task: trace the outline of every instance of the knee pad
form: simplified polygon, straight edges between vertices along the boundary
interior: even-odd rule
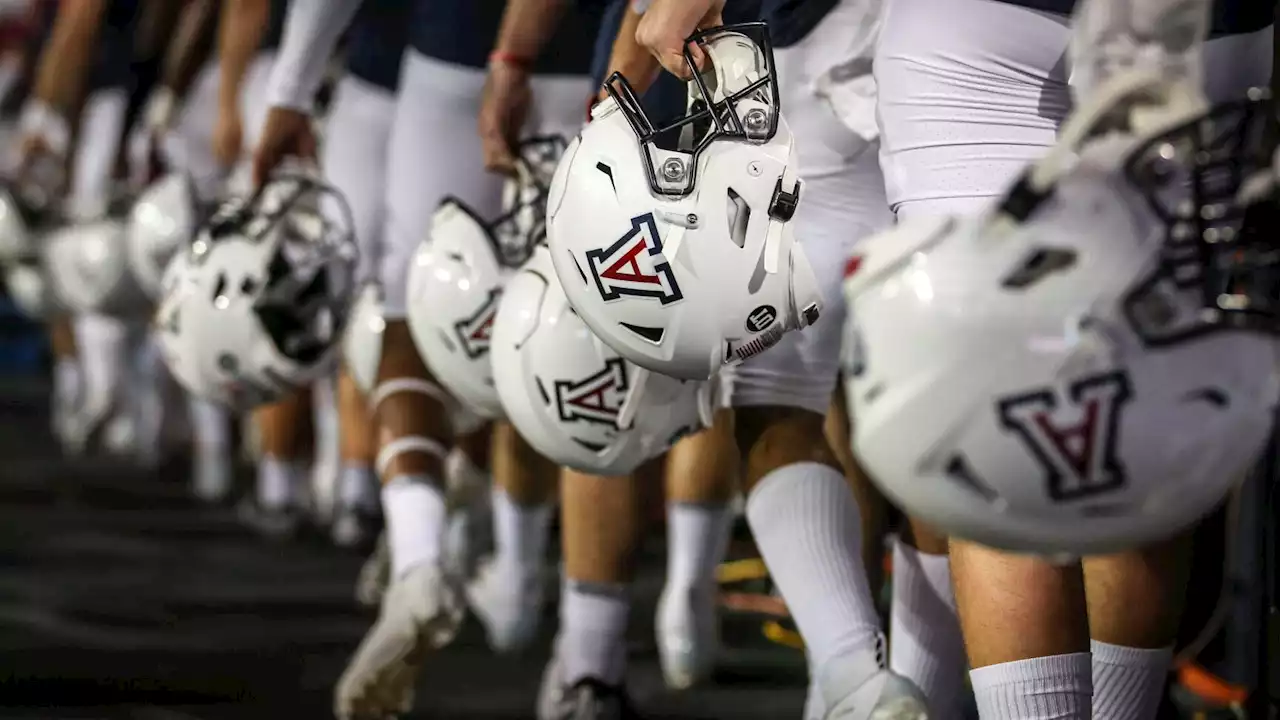
[[[384,476],[392,460],[400,454],[411,452],[421,452],[432,456],[442,463],[446,461],[447,449],[442,442],[424,436],[406,435],[387,442],[380,447],[375,459],[375,470],[380,477]],[[381,403],[391,396],[402,393],[413,393],[433,398],[447,409],[452,402],[445,392],[432,382],[416,378],[397,378],[380,383],[374,390],[369,400],[370,409],[376,413]]]

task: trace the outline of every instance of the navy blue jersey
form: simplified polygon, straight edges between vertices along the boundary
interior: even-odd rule
[[[1215,36],[1249,33],[1266,28],[1273,23],[1278,0],[1215,0],[1213,7],[1211,34]],[[1006,3],[1057,14],[1070,15],[1074,10],[1077,0],[997,0]]]
[[[261,42],[261,50],[274,50],[279,47],[282,39],[288,8],[289,0],[270,0],[268,26]]]
[[[496,39],[507,0],[417,0],[413,6],[409,42],[413,49],[429,57],[449,63],[474,68],[485,68]],[[592,41],[596,36],[603,10],[600,0],[577,0],[568,11],[556,34],[536,63],[535,72],[556,75],[587,75],[591,69]]]
[[[760,16],[768,22],[772,41],[776,47],[786,47],[795,44],[805,37],[839,4],[839,0],[760,0]]]
[[[347,42],[347,69],[352,75],[377,86],[394,92],[398,87],[401,63],[407,42],[409,12],[405,0],[365,0],[348,33]]]
[[[98,44],[94,62],[89,75],[87,88],[89,92],[109,88],[123,88],[130,91],[133,86],[132,62],[134,41],[140,10],[140,0],[110,0],[106,8],[102,24],[99,31]]]

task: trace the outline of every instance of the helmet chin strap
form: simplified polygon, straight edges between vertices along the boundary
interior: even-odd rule
[[[783,243],[783,231],[793,217],[782,217],[771,211],[769,215],[769,223],[767,229],[764,250],[764,268],[766,273],[773,274],[778,273],[781,266]],[[789,193],[793,191],[798,198],[801,183],[793,163],[788,162],[784,167],[779,186],[782,191]]]

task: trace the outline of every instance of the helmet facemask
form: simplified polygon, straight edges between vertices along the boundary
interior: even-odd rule
[[[644,110],[633,87],[621,73],[615,73],[606,80],[605,87],[636,134],[651,190],[658,196],[679,197],[690,194],[695,187],[699,156],[715,141],[724,140],[762,144],[773,140],[779,127],[780,101],[772,46],[766,23],[757,22],[722,26],[699,31],[687,39],[684,51],[685,62],[692,76],[689,86],[689,102],[685,114],[672,120],[656,123]],[[698,71],[690,47],[695,45],[699,47],[709,64],[702,72]]]
[[[1164,241],[1156,269],[1129,292],[1124,301],[1124,312],[1140,338],[1149,346],[1171,344],[1219,330],[1240,329],[1280,334],[1280,238],[1274,221],[1280,220],[1274,171],[1266,147],[1274,110],[1268,92],[1254,89],[1247,99],[1220,105],[1206,115],[1169,130],[1138,147],[1125,164],[1125,175],[1142,196],[1163,229]]]
[[[501,215],[490,221],[482,219],[462,202],[451,199],[453,203],[469,215],[484,231],[499,264],[508,269],[518,268],[529,259],[535,247],[546,242],[546,212],[551,179],[567,146],[565,139],[559,136],[540,136],[522,140],[516,149],[516,177],[508,180],[504,186]]]
[[[192,245],[191,262],[199,264],[209,254],[211,244],[234,239],[256,244],[270,243],[270,255],[261,284],[245,278],[238,288],[230,278],[218,277],[212,300],[215,304],[229,302],[224,294],[241,293],[252,297],[253,309],[276,350],[287,359],[303,364],[316,363],[337,341],[344,330],[356,258],[350,210],[339,191],[306,175],[277,174],[245,201],[228,203],[210,219],[207,229]],[[336,205],[338,213],[324,213],[321,208],[330,201]]]

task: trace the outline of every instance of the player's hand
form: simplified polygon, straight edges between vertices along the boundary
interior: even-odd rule
[[[252,163],[252,181],[255,187],[260,187],[271,174],[287,158],[295,158],[307,161],[316,161],[317,143],[309,115],[294,109],[283,107],[272,107],[267,114],[261,138],[254,152]]]
[[[484,163],[487,170],[514,176],[516,170],[516,144],[528,114],[532,96],[528,70],[511,63],[496,61],[490,64],[483,91],[481,106],[478,117],[478,129],[482,144]]]
[[[244,151],[243,142],[243,131],[239,109],[235,107],[224,107],[219,110],[213,134],[213,154],[215,159],[224,170],[228,170],[234,167],[240,160]]]
[[[687,38],[700,28],[714,27],[723,24],[722,15],[725,0],[653,0],[640,20],[636,33],[636,42],[648,49],[667,71],[685,80],[692,79],[683,55]],[[696,66],[699,70],[704,69],[705,59],[700,48],[691,45],[690,50]]]

